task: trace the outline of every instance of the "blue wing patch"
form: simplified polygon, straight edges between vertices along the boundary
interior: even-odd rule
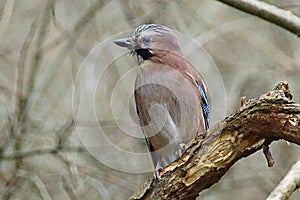
[[[201,105],[204,117],[206,129],[209,129],[209,115],[210,113],[208,100],[207,96],[202,87],[197,83],[198,89],[200,93],[202,99],[202,103]]]

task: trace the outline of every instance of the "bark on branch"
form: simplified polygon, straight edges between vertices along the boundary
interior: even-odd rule
[[[271,23],[273,23],[295,34],[299,37],[300,35],[300,18],[292,13],[291,11],[287,11],[283,9],[277,7],[273,5],[267,3],[263,1],[255,0],[216,0],[238,9],[266,20],[267,21]]]
[[[289,85],[285,82],[281,82],[272,90],[256,99],[247,100],[243,99],[242,105],[235,113],[213,127],[207,134],[205,139],[197,139],[191,142],[187,145],[187,149],[181,159],[176,161],[162,171],[161,181],[148,180],[130,199],[195,199],[200,192],[218,182],[231,166],[241,158],[246,157],[263,148],[269,165],[273,160],[267,146],[272,142],[282,139],[300,145],[300,104],[294,103],[290,92]]]

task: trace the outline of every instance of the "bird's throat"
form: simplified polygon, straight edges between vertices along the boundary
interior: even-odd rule
[[[144,49],[140,48],[142,49],[136,49],[135,51],[138,57],[139,55],[143,60],[147,60],[154,56],[149,50],[150,49]]]

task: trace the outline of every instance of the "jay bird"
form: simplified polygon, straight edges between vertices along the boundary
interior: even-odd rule
[[[151,155],[155,170],[154,177],[160,179],[159,173],[161,169],[167,166],[172,162],[181,157],[183,153],[185,144],[186,144],[197,136],[204,136],[203,132],[209,128],[209,105],[206,85],[204,83],[199,74],[189,63],[184,57],[180,48],[178,39],[174,32],[166,26],[157,24],[143,24],[136,28],[130,37],[116,40],[113,42],[119,46],[128,48],[137,59],[139,66],[139,71],[136,78],[134,95],[136,104],[136,109],[145,138]]]

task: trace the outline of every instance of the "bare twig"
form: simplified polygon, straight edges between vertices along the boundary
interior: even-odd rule
[[[11,154],[6,155],[2,155],[0,156],[0,160],[7,160],[5,161],[11,160],[22,159],[30,157],[42,155],[47,154],[67,153],[71,153],[86,152],[84,148],[80,147],[65,147],[61,149],[57,149],[57,147],[53,148],[41,149],[36,150],[20,152],[16,152]]]
[[[17,122],[13,134],[12,140],[14,143],[14,149],[17,153],[21,148],[22,137],[24,137],[24,134],[21,134],[26,118],[26,114],[27,115],[31,107],[31,103],[32,93],[34,86],[37,72],[39,68],[42,58],[42,52],[35,49],[40,49],[44,40],[49,22],[49,7],[52,0],[48,0],[45,10],[42,14],[41,24],[38,30],[36,30],[36,22],[33,22],[30,31],[28,35],[28,44],[26,39],[21,51],[20,62],[20,66],[18,67],[17,90],[20,93],[24,92],[26,96],[20,96],[17,100],[16,110]],[[34,48],[34,55],[31,61],[31,66],[28,71],[28,79],[26,83],[24,78],[25,76],[24,71],[25,73],[25,62],[28,52],[27,44],[31,45],[33,42],[34,33],[37,32],[37,42]],[[16,159],[16,168],[18,169],[22,163],[22,159]]]
[[[73,36],[73,35],[69,33],[67,29],[58,21],[56,17],[55,6],[56,0],[53,0],[52,4],[51,5],[51,17],[52,15],[53,24],[55,27],[60,33],[63,38],[68,39],[72,39],[74,43],[75,44],[73,44],[75,48],[80,55],[85,55],[87,51],[82,47],[77,44],[76,38],[72,38]]]
[[[48,0],[47,4],[45,8],[44,12],[41,13],[42,17],[40,26],[38,27],[36,41],[37,41],[35,46],[34,47],[34,54],[31,65],[28,75],[29,79],[27,84],[25,88],[25,92],[28,96],[28,101],[26,101],[26,105],[25,114],[28,112],[31,106],[31,102],[32,94],[35,84],[36,77],[38,70],[40,67],[43,57],[43,51],[40,50],[45,39],[48,31],[49,26],[50,12],[51,5],[53,0]],[[29,105],[28,103],[29,100]]]
[[[60,149],[65,148],[63,147],[67,144],[66,143],[71,135],[74,128],[74,119],[70,117],[69,120],[67,120],[65,124],[56,132],[57,140],[58,140],[57,143],[57,148]]]
[[[19,124],[22,120],[24,111],[25,103],[27,96],[24,95],[24,88],[25,70],[25,66],[27,61],[27,57],[29,52],[29,49],[32,45],[33,40],[35,31],[36,31],[36,21],[33,21],[31,25],[29,33],[27,35],[20,52],[20,56],[18,64],[17,79],[17,93],[20,94],[16,100],[15,112],[18,119]]]
[[[266,143],[264,146],[263,144],[263,152],[267,161],[268,165],[268,167],[272,167],[274,165],[274,161],[272,157],[271,153],[269,149],[269,147]]]
[[[287,11],[279,8],[273,5],[267,3],[263,1],[255,0],[217,0],[240,10],[256,16],[266,20],[267,21],[275,24],[293,33],[299,37],[300,35],[300,18],[292,13],[291,11]]]
[[[63,176],[62,179],[63,187],[67,194],[69,198],[69,199],[74,200],[76,200],[76,192],[73,186],[73,184],[69,177],[65,176]]]
[[[10,197],[12,197],[14,193],[18,188],[24,180],[24,179],[16,174],[14,178],[12,178],[10,182],[8,184],[6,192],[2,195],[3,200],[8,200],[12,198]]]
[[[47,189],[44,183],[40,178],[38,175],[34,174],[32,174],[28,172],[28,173],[23,174],[26,176],[25,178],[29,177],[35,185],[39,192],[43,200],[52,200],[52,198],[51,198]]]
[[[1,17],[0,24],[0,41],[2,41],[3,36],[6,30],[8,25],[9,25],[9,23],[12,13],[15,1],[16,0],[6,0],[5,2],[5,6]]]
[[[76,23],[73,29],[74,30],[68,31],[70,34],[66,41],[64,45],[59,52],[58,55],[49,68],[46,69],[45,72],[46,75],[42,83],[38,87],[40,91],[36,96],[36,98],[40,98],[42,95],[46,93],[48,88],[56,74],[57,73],[55,73],[61,64],[68,56],[67,56],[73,47],[76,41],[85,29],[84,29],[87,25],[93,18],[93,17],[99,9],[103,6],[103,2],[99,0],[98,1],[89,7],[79,19]]]
[[[293,165],[289,171],[282,180],[277,186],[271,193],[268,197],[267,200],[287,200],[296,189],[300,187],[300,160]]]

